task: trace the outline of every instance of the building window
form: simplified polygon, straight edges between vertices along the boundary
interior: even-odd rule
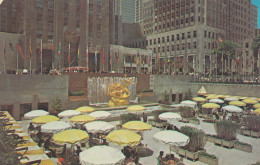
[[[152,39],[150,39],[150,45],[152,45]]]
[[[158,38],[158,44],[160,44],[160,38]]]
[[[208,32],[208,38],[211,38],[211,32]]]
[[[188,49],[191,49],[191,46],[189,42],[188,45]]]
[[[175,47],[176,46],[172,45],[172,51],[175,51]]]
[[[246,45],[246,48],[249,48],[249,43],[247,41]]]
[[[207,36],[207,31],[204,31],[204,38],[208,37]]]
[[[167,42],[169,42],[169,38],[171,37],[167,36]]]
[[[191,32],[188,32],[188,39],[192,38],[191,37]]]
[[[193,31],[193,38],[196,38],[196,31]]]
[[[182,40],[186,39],[185,38],[185,33],[182,33]]]
[[[179,44],[177,44],[177,51],[179,51],[180,47],[179,49]]]
[[[193,42],[193,48],[196,49],[197,48],[196,43],[197,42]]]
[[[183,42],[182,46],[182,50],[184,50],[185,46]]]
[[[164,43],[164,37],[162,37],[162,43]]]
[[[177,42],[179,39],[179,34],[177,34]]]
[[[172,41],[174,41],[174,35],[172,35]]]
[[[162,48],[162,52],[165,52],[165,50],[163,46]]]
[[[156,39],[154,39],[154,44],[156,44]]]
[[[169,52],[169,46],[167,46],[167,52]]]

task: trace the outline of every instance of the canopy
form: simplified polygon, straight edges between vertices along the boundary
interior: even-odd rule
[[[61,118],[68,117],[72,117],[80,114],[80,112],[79,111],[71,110],[66,110],[64,111],[59,113],[58,116]]]
[[[122,161],[125,157],[123,153],[118,149],[108,146],[104,146],[100,145],[102,146],[95,146],[88,149],[80,153],[79,158],[81,164],[84,165],[112,165],[117,164],[117,163]]]
[[[260,108],[259,108],[255,110],[252,112],[255,114],[260,114]]]
[[[210,99],[209,102],[212,103],[217,103],[221,104],[225,102],[224,101],[220,99]]]
[[[253,107],[256,109],[260,108],[260,103],[256,103],[258,104],[254,104]]]
[[[183,101],[179,104],[186,106],[193,107],[194,107],[198,104],[197,103],[193,101],[187,100]]]
[[[243,106],[247,106],[246,105],[244,102],[240,101],[232,101],[228,103],[230,104],[229,105]]]
[[[141,136],[134,132],[127,130],[116,130],[112,132],[107,135],[106,138],[109,142],[111,142],[121,145],[136,145],[140,142],[141,138]]]
[[[237,101],[240,100],[236,97],[227,97],[223,100],[228,101]]]
[[[70,130],[66,130],[58,133],[53,136],[53,140],[58,143],[70,143],[72,144],[76,143],[80,141],[87,140],[89,139],[89,134],[88,136],[87,132],[80,130],[76,129],[72,129]]]
[[[54,122],[50,122],[42,125],[41,127],[41,131],[45,133],[54,133],[54,134],[71,128],[71,125],[65,122],[61,121],[52,121]]]
[[[138,105],[132,105],[134,106],[130,106],[125,110],[134,112],[137,111],[142,111],[146,109],[145,107]]]
[[[141,121],[130,121],[122,125],[122,128],[130,130],[138,131],[151,130],[152,126],[148,124]]]
[[[84,126],[88,132],[93,133],[107,133],[114,129],[115,127],[115,126],[107,122],[101,121],[92,121],[94,122],[86,123]]]
[[[111,114],[110,112],[102,111],[96,111],[89,114],[89,115],[98,119],[101,119],[106,118],[112,115]]]
[[[203,95],[207,94],[207,92],[204,86],[202,86],[197,93],[199,95]]]
[[[84,107],[80,107],[75,110],[78,111],[82,113],[89,113],[94,111],[95,109],[92,107],[86,106],[82,106]]]
[[[247,99],[243,100],[244,103],[249,104],[254,104],[258,103],[258,101],[254,99]]]
[[[206,103],[202,105],[202,108],[207,108],[205,109],[214,108],[220,108],[220,105],[219,105],[215,103]]]
[[[168,120],[166,121],[171,120],[180,120],[182,118],[178,113],[170,112],[167,112],[163,113],[159,115],[159,119],[164,120]]]
[[[79,116],[75,116],[70,119],[71,122],[84,123],[93,121],[97,118],[87,115],[77,115]]]
[[[189,137],[184,134],[183,134],[179,132],[170,130],[165,130],[167,131],[161,131],[156,133],[153,137],[154,140],[158,142],[160,142],[165,144],[169,144],[179,146],[185,146],[189,141]]]
[[[58,121],[61,120],[57,117],[53,115],[44,115],[46,116],[41,116],[37,117],[32,120],[32,123],[38,124],[42,124],[54,121]]]
[[[44,110],[33,110],[29,112],[25,114],[24,115],[25,120],[26,119],[30,119],[28,120],[35,118],[35,117],[44,116],[49,114],[50,113]]]
[[[243,109],[234,105],[226,105],[228,106],[224,106],[222,109],[229,112],[237,112],[238,113],[243,111]]]
[[[198,102],[202,102],[206,101],[206,99],[202,97],[196,97],[191,100]]]

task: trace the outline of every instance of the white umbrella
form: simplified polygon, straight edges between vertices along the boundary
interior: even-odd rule
[[[101,119],[106,118],[112,115],[111,114],[110,112],[102,111],[96,111],[89,114],[89,115],[94,117],[98,119]]]
[[[223,100],[227,101],[236,101],[240,100],[236,97],[228,97]]]
[[[232,105],[226,105],[228,106],[224,106],[222,109],[229,112],[234,112],[238,113],[243,111],[243,109],[239,107]]]
[[[224,101],[220,99],[210,99],[209,102],[212,103],[217,103],[221,104],[225,102]]]
[[[159,119],[168,121],[169,120],[180,120],[182,117],[177,113],[170,112],[167,112],[163,113],[159,115]]]
[[[71,125],[65,122],[61,121],[52,121],[54,122],[50,122],[42,125],[41,127],[41,131],[45,133],[51,133],[55,134],[59,132],[63,131],[67,129],[71,129]]]
[[[87,123],[83,126],[86,128],[87,132],[96,133],[107,133],[111,131],[115,128],[115,126],[107,122],[101,121],[92,121],[94,122]]]
[[[154,140],[158,142],[164,143],[165,144],[169,144],[177,146],[185,146],[189,141],[189,137],[184,134],[183,134],[179,132],[170,130],[165,130],[167,131],[161,131],[156,133],[153,137]]]
[[[58,117],[62,118],[69,117],[78,116],[76,115],[82,114],[78,111],[72,110],[67,110],[60,112],[58,115]]]
[[[81,164],[84,165],[113,165],[122,161],[125,157],[121,151],[119,149],[108,146],[104,146],[100,145],[102,146],[95,146],[84,151],[79,154],[79,159]]]
[[[196,102],[188,100],[184,100],[186,101],[182,101],[180,104],[184,106],[194,107],[198,104]]]
[[[29,112],[25,114],[24,113],[24,118],[27,119],[34,119],[35,117],[44,116],[49,114],[50,113],[44,110],[33,110]]]

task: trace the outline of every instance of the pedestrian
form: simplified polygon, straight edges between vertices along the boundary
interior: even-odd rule
[[[82,150],[79,145],[78,147],[77,145],[77,148],[75,152],[76,155],[79,156],[79,153],[83,151]]]
[[[28,128],[28,133],[34,130],[35,129],[31,121],[30,124]]]
[[[147,116],[143,111],[143,122],[145,122],[146,124],[147,120]]]

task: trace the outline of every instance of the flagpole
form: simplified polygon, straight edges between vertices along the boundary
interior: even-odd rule
[[[4,74],[6,74],[6,37],[4,35]]]
[[[18,52],[18,46],[17,48],[17,67],[16,74],[18,74],[18,68],[19,66],[18,67],[19,63],[18,65],[19,61]]]
[[[120,60],[119,55],[119,50],[118,52],[118,60],[117,64],[118,68],[118,74],[119,72],[119,58]]]
[[[222,51],[222,61],[221,59],[222,63],[222,82],[223,80],[223,65],[224,67],[223,63],[224,65],[223,53]]]
[[[43,65],[42,62],[43,64],[42,55],[42,37],[41,39],[41,44],[40,48],[41,50],[40,51],[41,55],[40,53],[41,59],[40,58],[41,61],[41,75],[42,73],[42,69]]]
[[[70,41],[69,44],[69,55],[68,53],[69,59],[69,74],[70,72]]]

